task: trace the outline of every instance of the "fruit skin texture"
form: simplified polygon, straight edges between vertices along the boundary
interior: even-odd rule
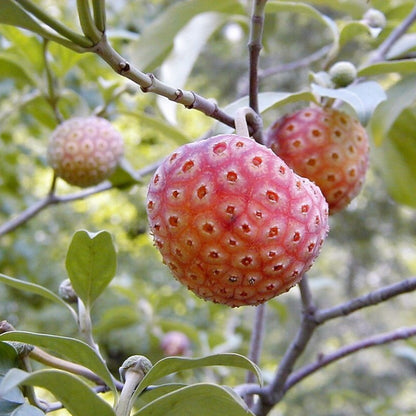
[[[235,135],[221,135],[180,147],[161,164],[150,183],[147,198],[147,213],[155,244],[175,278],[201,298],[233,307],[260,304],[288,290],[299,281],[317,256],[328,231],[328,209],[327,204],[319,188],[306,179],[299,177],[278,157],[269,149],[253,140]]]
[[[364,182],[369,160],[369,145],[367,133],[362,125],[356,119],[336,109],[315,107],[309,107],[277,120],[266,133],[265,144],[269,147],[279,156],[298,174],[309,179],[319,186],[327,200],[331,214],[343,210],[360,191]]]
[[[47,155],[49,163],[55,171],[56,175],[64,179],[67,183],[81,187],[93,186],[108,178],[114,171],[124,151],[124,146],[121,134],[114,128],[110,122],[103,118],[92,116],[88,117],[76,117],[66,120],[56,128],[51,137],[48,146]]]

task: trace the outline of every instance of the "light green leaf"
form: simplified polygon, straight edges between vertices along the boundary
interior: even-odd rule
[[[131,48],[135,60],[143,71],[151,71],[160,64],[169,51],[176,35],[193,17],[201,13],[216,11],[217,12],[239,14],[247,15],[245,10],[238,0],[223,0],[219,1],[205,0],[194,0],[175,3],[169,7],[157,18],[148,26],[144,30],[141,36],[137,42],[132,43]]]
[[[66,259],[66,268],[74,290],[86,306],[91,306],[98,297],[105,289],[114,277],[116,272],[117,261],[115,248],[111,234],[106,231],[101,231],[97,233],[91,233],[85,230],[80,230],[75,233],[69,247]]]
[[[416,208],[416,139],[414,133],[414,127],[416,124],[416,115],[414,109],[406,109],[400,115],[395,122],[380,146],[375,149],[376,161],[378,167],[381,171],[389,193],[397,202],[411,207]]]
[[[316,97],[309,91],[303,91],[292,93],[280,92],[263,92],[258,94],[259,106],[259,111],[261,114],[269,110],[292,103],[303,101],[316,101]],[[223,109],[226,113],[234,117],[236,114],[238,109],[249,105],[249,99],[247,95],[231,103]],[[216,123],[213,130],[214,134],[227,134],[232,133],[234,129],[221,123]]]
[[[10,414],[23,403],[25,400],[22,393],[17,386],[9,391],[5,394],[0,396],[0,415],[6,414]],[[17,360],[17,353],[15,349],[10,345],[4,342],[0,342],[0,383],[8,371],[16,366]]]
[[[102,360],[90,346],[79,340],[72,338],[65,337],[46,334],[18,331],[13,331],[4,333],[0,335],[0,341],[15,341],[33,345],[47,349],[64,357],[68,360],[79,364],[89,369],[95,373],[114,391],[116,391],[110,372]]]
[[[135,402],[134,406],[137,410],[143,407],[149,403],[169,393],[177,390],[181,388],[186,387],[186,384],[180,383],[170,383],[161,385],[153,386],[145,391],[139,396]]]
[[[46,414],[39,409],[39,408],[26,403],[25,403],[14,410],[11,416],[41,416]]]
[[[386,60],[398,59],[403,56],[411,50],[413,50],[416,46],[416,33],[409,33],[403,35],[395,42],[386,55]]]
[[[375,144],[380,145],[387,136],[388,132],[395,121],[405,108],[409,107],[416,99],[416,75],[411,75],[401,80],[390,88],[387,92],[387,100],[382,103],[376,110],[371,121],[370,128]]]
[[[10,54],[6,52],[0,52],[0,79],[8,78],[12,78],[18,81],[17,85],[26,84],[30,84],[36,87],[36,81],[31,74],[27,69],[26,65],[23,64],[19,58]]]
[[[340,37],[339,42],[341,47],[345,45],[345,44],[361,35],[368,35],[374,37],[376,32],[372,31],[370,27],[366,24],[358,21],[354,21],[352,22],[348,22],[344,25],[342,27],[340,31]]]
[[[181,371],[191,369],[217,365],[241,368],[252,371],[255,373],[260,384],[262,383],[262,376],[259,368],[255,364],[245,357],[241,355],[232,353],[225,353],[212,355],[201,358],[169,357],[163,359],[157,362],[145,376],[137,388],[136,393],[139,393],[155,381],[165,376]]]
[[[416,73],[416,59],[407,59],[409,60],[404,60],[388,62],[383,62],[372,64],[362,68],[358,72],[358,76],[363,77],[394,73],[400,73],[404,74],[409,73]]]
[[[311,87],[313,92],[321,96],[338,99],[349,105],[354,111],[355,111],[362,125],[366,125],[369,121],[378,105],[387,98],[384,91],[379,84],[373,81],[368,81],[356,85],[352,85],[345,88],[332,89],[323,87],[313,83]]]
[[[114,186],[120,189],[124,189],[136,184],[140,183],[141,179],[137,176],[136,172],[126,158],[122,158],[119,163],[114,172],[110,177],[109,180]]]
[[[203,383],[187,386],[167,394],[153,401],[139,410],[134,416],[182,416],[188,414],[195,414],[196,408],[198,416],[216,416],[220,415],[235,416],[241,416],[254,415],[248,409],[246,405],[242,399],[227,388],[212,384]]]
[[[49,391],[60,401],[72,416],[98,415],[103,416],[116,416],[111,406],[95,394],[88,384],[84,383],[76,377],[60,370],[41,370],[30,373],[17,369],[12,369],[6,375],[0,385],[0,396],[10,390],[20,385],[29,385],[41,387]]]
[[[43,33],[44,31],[42,27],[19,5],[15,1],[11,0],[1,0],[0,5],[0,23],[16,26],[32,31],[36,33]]]
[[[170,139],[174,141],[179,145],[185,144],[190,142],[191,138],[184,134],[182,130],[167,123],[163,122],[160,118],[156,118],[142,112],[137,111],[135,112],[121,111],[121,114],[133,117],[138,121],[144,126],[155,130],[161,133]]]
[[[76,322],[77,320],[77,316],[75,312],[70,305],[69,305],[58,296],[54,293],[47,289],[42,286],[32,283],[13,278],[0,273],[0,282],[14,288],[39,295],[47,299],[55,302],[66,307],[71,313]]]
[[[331,36],[333,45],[331,50],[328,54],[328,59],[335,55],[339,47],[339,31],[337,26],[334,20],[323,14],[317,9],[307,4],[301,2],[285,1],[272,1],[267,2],[265,9],[266,13],[277,13],[284,12],[299,13],[308,16],[317,20],[321,23],[328,29]]]
[[[175,38],[173,44],[173,48],[167,59],[165,59],[160,69],[160,79],[167,84],[175,86],[177,88],[183,88],[201,51],[210,37],[226,20],[226,15],[218,13],[211,12],[197,15],[183,28],[179,32]],[[167,120],[172,124],[176,124],[176,112],[178,104],[158,95],[157,101],[159,108]]]

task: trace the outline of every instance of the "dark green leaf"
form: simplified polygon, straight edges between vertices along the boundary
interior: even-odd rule
[[[0,396],[10,390],[20,385],[29,385],[41,387],[51,392],[65,407],[73,416],[97,415],[104,416],[116,416],[111,407],[103,400],[96,395],[87,384],[81,381],[76,377],[60,370],[41,370],[30,373],[17,369],[12,369],[6,375],[0,385]]]
[[[90,346],[79,340],[73,338],[44,334],[16,331],[12,331],[0,335],[0,340],[16,341],[34,345],[40,347],[45,348],[64,357],[70,361],[81,365],[88,368],[98,375],[114,392],[116,390],[110,373],[102,360]]]
[[[122,189],[131,186],[135,184],[140,183],[140,178],[137,177],[137,174],[133,168],[127,160],[127,159],[123,158],[120,162],[115,171],[109,178],[110,182],[116,187]]]
[[[32,31],[36,33],[43,33],[43,29],[22,7],[12,0],[1,0],[0,5],[0,23],[16,26]]]
[[[243,400],[228,389],[217,385],[205,383],[201,383],[181,388],[165,395],[153,401],[136,412],[134,416],[182,416],[188,414],[195,414],[196,408],[198,416],[216,416],[220,415],[235,416],[241,416],[254,415],[248,409]]]
[[[115,275],[116,271],[116,251],[111,234],[106,231],[101,231],[97,233],[91,233],[84,230],[80,230],[74,234],[67,253],[66,262],[66,268],[74,290],[77,294],[87,306],[91,306],[100,294],[104,291]]]
[[[42,297],[46,298],[66,307],[71,313],[76,322],[77,318],[75,311],[64,301],[58,296],[56,294],[41,286],[36,284],[22,281],[18,279],[13,278],[0,273],[0,282],[12,287],[42,296]]]

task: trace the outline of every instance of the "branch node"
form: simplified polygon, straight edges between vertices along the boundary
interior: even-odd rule
[[[175,97],[172,101],[176,102],[183,97],[184,94],[182,90],[181,89],[177,89],[175,92]]]
[[[118,65],[118,71],[116,71],[120,74],[122,74],[126,72],[130,71],[130,64],[126,61],[120,61]]]
[[[145,93],[149,92],[152,87],[154,83],[155,77],[153,73],[149,73],[145,75],[147,75],[150,81],[149,85],[145,86],[141,86],[141,91]]]

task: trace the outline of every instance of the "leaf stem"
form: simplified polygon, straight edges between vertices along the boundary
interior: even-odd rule
[[[95,25],[98,30],[103,33],[105,32],[106,24],[106,23],[105,0],[92,0],[93,10],[94,19]]]
[[[102,37],[103,34],[99,31],[96,25],[92,16],[90,7],[89,0],[77,0],[77,8],[81,27],[84,34],[88,39],[92,41],[94,45],[98,43]]]
[[[32,14],[41,21],[61,35],[75,44],[83,48],[87,48],[93,45],[91,41],[85,37],[73,31],[63,24],[46,13],[45,13],[43,9],[33,3],[29,0],[14,0],[18,3],[26,10]],[[48,39],[57,41],[56,37],[52,38],[45,36]],[[70,47],[68,43],[59,42],[65,46]]]

